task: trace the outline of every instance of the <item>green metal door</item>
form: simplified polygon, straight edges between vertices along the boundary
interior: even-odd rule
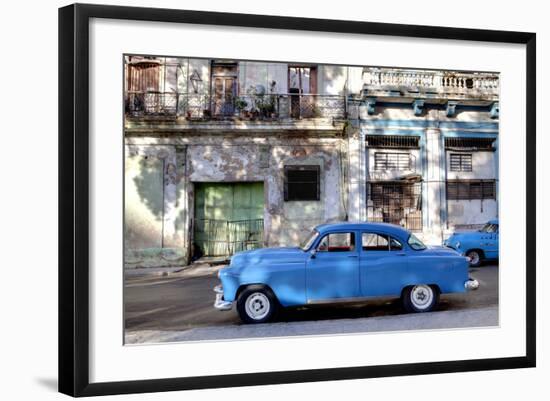
[[[263,243],[263,210],[264,200],[263,183],[259,182],[252,183],[195,183],[195,212],[194,241],[205,256],[215,256],[230,255],[238,251],[260,247]]]

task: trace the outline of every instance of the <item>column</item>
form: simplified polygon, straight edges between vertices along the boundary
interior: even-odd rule
[[[348,156],[349,176],[348,183],[349,187],[348,204],[348,221],[366,221],[366,164],[365,149],[364,132],[358,127],[348,128]]]
[[[426,215],[425,221],[425,226],[423,230],[426,242],[433,244],[441,244],[442,238],[442,211],[445,206],[445,200],[444,196],[445,186],[445,181],[444,148],[442,148],[441,131],[437,128],[428,128],[426,131],[426,166],[424,180],[425,183],[423,196],[424,200],[423,211]]]

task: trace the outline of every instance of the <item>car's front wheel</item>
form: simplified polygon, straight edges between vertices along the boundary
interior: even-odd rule
[[[466,256],[470,259],[469,263],[470,267],[478,267],[481,265],[482,259],[482,255],[480,251],[476,250],[471,250],[466,253]]]
[[[439,292],[436,287],[428,285],[417,285],[408,287],[403,291],[402,298],[403,306],[407,312],[425,312],[432,311],[436,307],[439,300]]]
[[[261,286],[251,286],[244,289],[240,294],[237,300],[237,311],[242,321],[246,323],[263,323],[269,321],[275,313],[277,306],[277,301],[274,295],[268,288]]]

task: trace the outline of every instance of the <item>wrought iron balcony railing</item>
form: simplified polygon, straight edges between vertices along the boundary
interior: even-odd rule
[[[300,119],[317,118],[338,119],[346,117],[346,102],[344,96],[334,95],[294,94],[271,94],[215,97],[198,94],[181,94],[174,92],[128,92],[126,96],[125,109],[127,117],[164,117],[171,118],[184,117],[191,120],[225,119],[232,118],[257,119]]]

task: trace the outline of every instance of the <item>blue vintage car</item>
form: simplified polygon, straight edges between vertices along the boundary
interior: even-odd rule
[[[498,260],[499,256],[499,223],[498,219],[488,221],[479,231],[457,232],[451,235],[448,239],[444,241],[444,245],[457,251],[470,258],[470,266],[475,267],[479,266],[483,261]]]
[[[265,248],[237,253],[232,258],[229,266],[221,269],[218,274],[222,285],[215,286],[216,298],[214,306],[220,310],[230,310],[234,303],[242,321],[248,323],[260,323],[270,320],[278,308],[314,304],[364,300],[377,297],[401,297],[405,310],[412,312],[426,312],[434,309],[439,299],[439,294],[463,292],[478,287],[478,282],[468,277],[468,259],[447,247],[427,247],[413,234],[398,226],[381,223],[345,223],[318,225],[307,237],[299,247]]]

